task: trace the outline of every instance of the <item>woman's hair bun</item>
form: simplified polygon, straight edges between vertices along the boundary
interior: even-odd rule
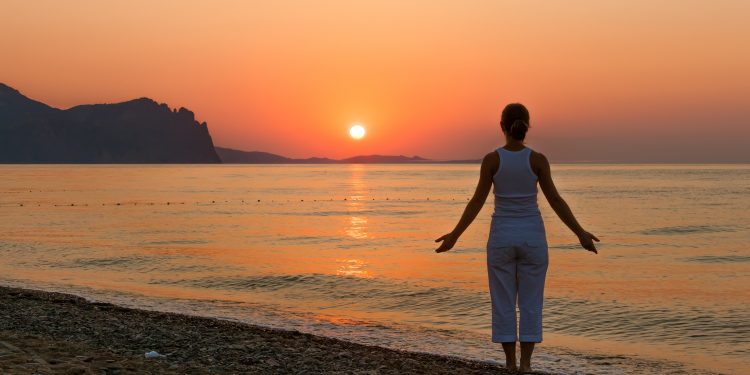
[[[510,103],[503,109],[501,117],[501,125],[506,134],[510,135],[512,138],[523,141],[529,128],[529,113],[525,106],[519,103]]]
[[[516,139],[520,140],[524,139],[529,126],[527,122],[521,119],[516,119],[511,125],[508,130],[511,136]]]

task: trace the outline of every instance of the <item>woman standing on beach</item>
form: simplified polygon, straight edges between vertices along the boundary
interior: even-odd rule
[[[567,204],[558,193],[551,177],[550,166],[545,156],[525,146],[523,142],[529,126],[529,112],[522,104],[514,103],[506,106],[502,112],[500,125],[506,141],[505,145],[486,155],[482,162],[479,181],[474,194],[454,230],[435,241],[442,242],[436,253],[444,252],[453,248],[458,239],[475,218],[483,206],[491,188],[494,183],[495,205],[487,247],[487,264],[492,305],[492,341],[502,343],[506,358],[506,368],[510,370],[531,371],[531,357],[535,343],[542,342],[542,313],[544,285],[548,263],[548,249],[544,225],[537,203],[537,182],[541,188],[550,205],[563,222],[577,235],[582,247],[597,254],[593,241],[600,241],[594,235],[584,230],[575,218]],[[516,341],[520,341],[521,352],[520,367],[516,366]],[[517,332],[516,303],[520,311],[520,326]]]

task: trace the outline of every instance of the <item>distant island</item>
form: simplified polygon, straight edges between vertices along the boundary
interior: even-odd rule
[[[206,123],[196,121],[194,113],[185,108],[172,109],[166,104],[147,98],[140,98],[120,103],[79,105],[66,110],[55,108],[29,98],[10,86],[0,83],[0,163],[216,163],[253,164],[325,164],[372,163],[388,164],[407,163],[478,163],[480,160],[433,160],[416,156],[364,155],[341,159],[332,159],[321,157],[297,159],[260,151],[243,151],[229,148],[215,147]]]
[[[0,83],[0,163],[220,163],[206,124],[197,122],[192,112],[184,108],[171,109],[165,104],[160,104],[148,98],[142,98],[120,103],[81,105],[65,110],[58,109],[28,98],[15,89]]]
[[[410,163],[478,163],[482,160],[436,160],[428,159],[417,156],[410,157],[401,155],[396,156],[384,155],[364,155],[341,159],[334,159],[318,157],[313,157],[301,159],[287,157],[271,153],[259,151],[245,151],[228,148],[216,147],[216,150],[223,163],[238,164],[387,164]]]
[[[432,160],[416,156],[409,157],[401,155],[397,156],[381,155],[366,155],[358,156],[342,159],[335,159],[315,157],[300,159],[290,158],[276,154],[258,151],[244,151],[227,148],[216,147],[216,150],[223,163],[244,164],[387,164],[410,163],[478,163],[480,160],[460,160],[442,161]]]

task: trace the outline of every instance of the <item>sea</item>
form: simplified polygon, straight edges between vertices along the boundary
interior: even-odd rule
[[[0,165],[0,284],[71,293],[90,299],[144,309],[192,314],[332,337],[365,344],[499,363],[504,361],[502,349],[490,339],[491,312],[486,267],[486,244],[493,205],[493,195],[451,252],[436,254],[434,240],[453,229],[476,185],[480,166],[472,164],[340,164],[336,165]],[[539,193],[539,202],[551,249],[544,308],[544,341],[535,350],[534,369],[554,374],[750,374],[750,165],[584,164],[554,164],[551,171],[559,191],[583,226],[601,239],[598,255],[585,251]]]

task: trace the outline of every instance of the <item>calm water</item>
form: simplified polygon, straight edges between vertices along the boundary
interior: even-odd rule
[[[490,308],[485,265],[485,247],[493,198],[451,253],[435,254],[433,240],[453,228],[478,179],[477,165],[110,166],[0,166],[0,283],[58,290],[125,305],[219,317],[322,334],[365,343],[495,361],[503,359],[500,348],[490,342]],[[627,374],[654,371],[661,373],[750,373],[750,165],[555,165],[553,171],[558,187],[584,226],[602,239],[599,256],[579,249],[575,239],[539,196],[551,248],[545,307],[545,339],[536,356],[538,369],[555,373]]]

